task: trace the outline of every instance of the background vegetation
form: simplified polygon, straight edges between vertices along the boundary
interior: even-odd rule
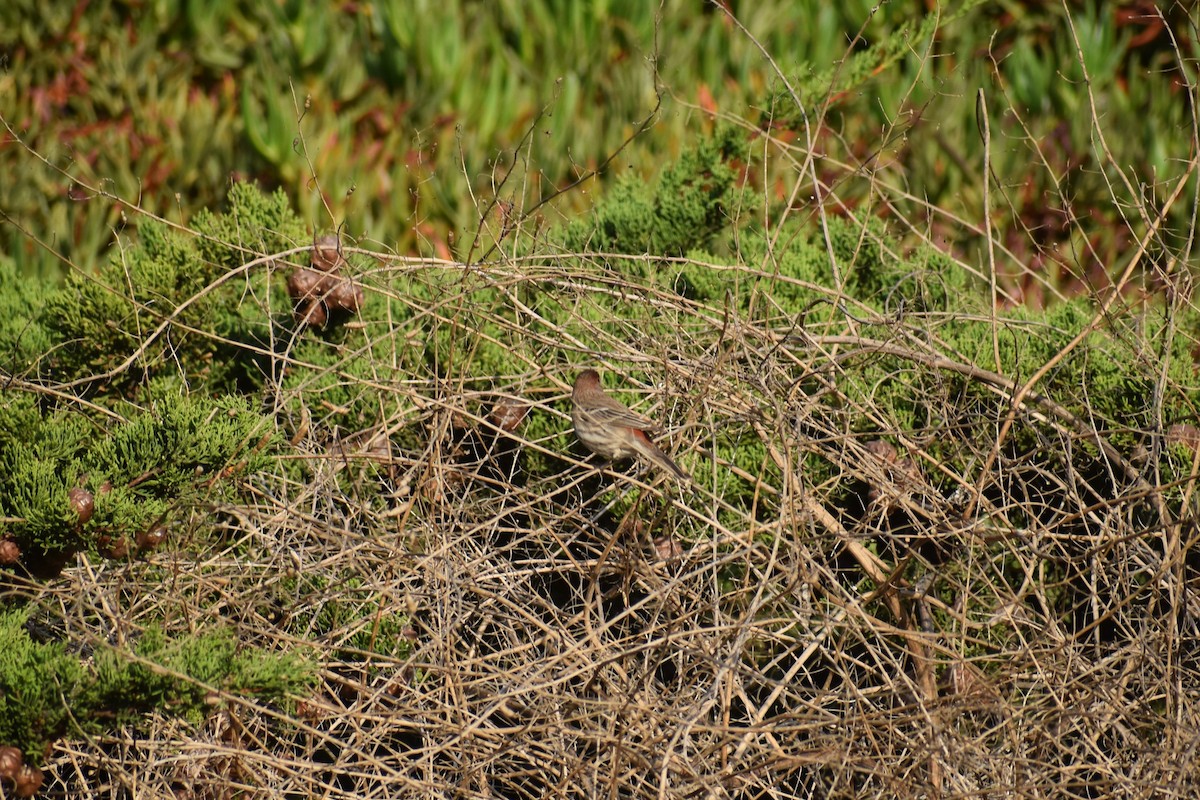
[[[96,2],[47,7],[19,0],[0,9],[2,163],[0,283],[0,787],[23,797],[677,797],[1194,796],[1199,783],[1195,483],[1200,460],[1192,280],[1196,224],[1196,11],[1180,4],[843,2],[798,14],[794,3],[291,3]],[[684,488],[634,465],[600,472],[573,440],[566,392],[581,367],[600,367],[611,390],[667,427],[666,445],[696,480]]]

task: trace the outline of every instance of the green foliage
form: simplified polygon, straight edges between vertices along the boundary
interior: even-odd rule
[[[900,63],[915,50],[923,48],[939,27],[951,21],[932,13],[914,20],[901,13],[870,13],[864,8],[852,13],[830,7],[816,16],[825,32],[831,36],[825,48],[835,47],[838,51],[826,53],[824,58],[809,60],[805,64],[837,64],[819,71],[805,70],[798,75],[796,86],[803,108],[796,108],[782,87],[776,103],[789,109],[789,115],[799,113],[825,101],[836,92],[856,92],[874,76]],[[866,31],[867,43],[845,60],[846,51],[845,39],[840,38],[842,33],[860,34],[853,26],[867,20],[878,23],[883,27],[877,38],[872,36],[873,31]],[[982,4],[982,0],[959,4],[952,19],[963,16],[974,7]],[[870,11],[877,12],[884,7],[876,6]]]
[[[744,520],[748,515],[761,520],[779,514],[775,498],[764,497],[752,481],[748,481],[743,475],[757,476],[766,485],[779,486],[783,484],[782,477],[769,456],[765,445],[748,425],[721,425],[714,443],[717,464],[730,464],[733,469],[714,469],[709,458],[698,459],[688,466],[695,478],[702,481],[705,486],[714,486],[714,491],[728,503],[720,512],[720,521],[730,525],[739,525],[738,517]]]
[[[38,220],[32,230],[45,240],[63,236],[60,252],[86,270],[123,224],[121,209],[94,199],[87,206],[67,198],[60,167],[151,212],[174,220],[180,211],[176,192],[186,193],[190,208],[217,204],[231,172],[290,188],[291,198],[314,229],[348,222],[353,233],[396,244],[396,250],[429,252],[481,224],[475,200],[498,193],[523,210],[614,152],[657,107],[661,84],[712,88],[730,97],[722,104],[732,111],[755,103],[770,77],[753,40],[731,34],[719,8],[671,0],[661,8],[633,2],[423,3],[419,6],[386,0],[350,6],[289,2],[265,4],[235,0],[206,4],[168,0],[134,6],[122,0],[91,1],[77,13],[43,9],[31,0],[15,0],[0,9],[0,47],[8,56],[0,113],[50,164],[44,166],[13,147],[3,154],[14,217]],[[798,17],[788,2],[739,9],[750,32],[785,61],[840,57],[845,31],[857,28],[872,5],[855,1],[819,15],[820,27]],[[656,124],[665,135],[631,145],[631,155],[671,153],[689,133],[686,114],[659,113]],[[21,268],[48,272],[62,265],[1,226],[0,251],[13,252]],[[891,22],[905,15],[885,11]]]
[[[20,518],[24,521],[12,528],[23,549],[35,547],[41,552],[55,552],[67,550],[78,541],[78,516],[69,505],[68,492],[83,471],[78,461],[93,431],[87,421],[77,415],[61,414],[49,420],[44,420],[29,396],[10,392],[0,392],[0,402],[21,424],[5,430],[0,442],[0,513]]]
[[[39,407],[37,398],[33,393],[0,392],[0,441],[7,442],[23,440],[41,423],[42,411]]]
[[[42,286],[39,280],[21,274],[11,259],[0,254],[0,372],[12,375],[22,375],[32,369],[41,356],[50,349],[51,339],[38,318],[37,311],[42,301],[41,292]]]
[[[68,552],[93,547],[96,533],[103,531],[134,535],[164,515],[170,506],[228,495],[234,485],[224,477],[227,470],[252,474],[268,466],[277,435],[271,420],[252,410],[247,399],[236,397],[209,399],[162,392],[147,410],[133,410],[128,420],[107,429],[66,409],[43,416],[34,414],[27,396],[6,392],[0,398],[25,425],[0,437],[0,514],[21,518],[10,530],[24,553]],[[94,498],[95,515],[83,526],[68,501],[68,490],[80,484],[89,489]]]
[[[0,742],[21,747],[27,758],[39,763],[48,743],[74,730],[94,736],[118,730],[151,710],[183,717],[198,725],[214,708],[208,697],[215,690],[271,703],[289,703],[289,697],[307,691],[316,677],[312,665],[298,655],[273,653],[241,644],[232,628],[219,628],[211,632],[172,637],[155,627],[142,633],[131,655],[113,646],[101,646],[85,666],[78,655],[68,653],[61,642],[34,642],[27,629],[28,610],[0,610]]]
[[[722,126],[717,132],[686,151],[650,185],[630,176],[623,177],[589,217],[583,217],[570,224],[564,233],[565,250],[642,255],[682,256],[690,250],[708,248],[714,236],[729,226],[736,213],[752,210],[753,201],[739,190],[736,160],[744,157],[745,145],[741,133],[731,126]]]
[[[810,524],[830,542],[843,532],[815,511],[829,511],[856,540],[889,532],[889,511],[848,512],[862,443],[878,436],[921,455],[895,462],[890,486],[922,533],[962,539],[936,585],[940,629],[998,618],[993,601],[1034,574],[1027,550],[1059,583],[995,625],[978,626],[967,655],[1012,654],[1026,623],[1072,604],[1072,548],[1107,546],[1084,529],[1117,507],[1104,496],[1119,461],[1095,446],[1093,430],[1129,453],[1164,421],[1194,421],[1196,313],[1117,310],[1070,352],[1065,350],[1097,313],[1094,298],[1056,299],[1050,308],[994,309],[991,288],[968,270],[985,226],[1000,260],[997,282],[1046,277],[1051,262],[1082,285],[1095,271],[1061,254],[1115,252],[1137,223],[1083,229],[1078,220],[1115,221],[1119,187],[1114,164],[1175,178],[1190,124],[1179,90],[1131,59],[1131,38],[1101,4],[1035,13],[1017,2],[1001,30],[981,2],[959,3],[948,17],[865,0],[820,6],[798,19],[793,4],[598,3],[474,3],[333,5],[159,2],[93,2],[0,29],[13,66],[0,80],[2,113],[50,162],[42,165],[14,146],[13,220],[42,211],[68,259],[117,233],[109,261],[96,270],[82,257],[43,309],[44,285],[18,276],[42,252],[22,228],[13,258],[0,257],[0,372],[22,378],[0,388],[0,539],[23,554],[93,551],[194,510],[221,508],[233,515],[289,517],[300,546],[261,535],[252,523],[214,559],[211,540],[197,534],[160,562],[100,565],[118,600],[161,581],[171,604],[248,601],[249,617],[298,597],[277,633],[316,641],[338,663],[408,656],[408,616],[382,612],[398,594],[331,557],[318,528],[335,517],[337,536],[396,536],[397,553],[421,547],[423,537],[514,528],[518,545],[467,554],[478,596],[497,597],[485,559],[513,557],[527,574],[545,546],[559,592],[584,591],[613,622],[588,631],[596,640],[655,615],[619,609],[661,571],[663,599],[715,609],[750,629],[768,616],[788,634],[745,638],[745,676],[786,670],[812,638],[793,601],[815,575],[841,582],[843,565],[792,549],[774,549],[764,570],[756,552]],[[84,663],[67,646],[33,643],[19,612],[0,616],[0,738],[35,754],[63,733],[104,734],[154,711],[201,723],[220,691],[284,704],[315,681],[304,659],[264,652],[229,627],[175,635],[163,607],[134,596],[140,619],[120,620],[130,645],[98,647]],[[619,588],[612,568],[635,537],[615,540],[577,588],[570,574],[596,523],[573,506],[579,489],[562,456],[581,451],[565,420],[561,378],[581,363],[602,365],[610,389],[639,409],[648,403],[633,387],[650,386],[671,449],[701,487],[678,501],[614,483],[609,512],[645,511],[627,530],[708,545],[684,568],[635,565]],[[353,326],[298,327],[280,284],[312,236],[342,220],[403,252],[467,253],[469,265],[349,255],[349,270],[368,290]],[[634,141],[622,159],[679,150],[649,182],[623,171],[592,209],[549,235],[570,254],[546,253],[544,229],[521,212],[604,161],[664,93],[662,83],[707,116],[659,115],[657,133]],[[518,432],[520,483],[472,474],[471,415],[486,412],[489,390],[529,395],[535,407]],[[205,202],[231,171],[265,176],[296,194],[234,183],[224,212],[198,211],[184,228],[65,190],[57,166],[128,198],[145,186],[144,207],[174,219],[171,181],[189,186],[189,203]],[[333,436],[386,426],[395,461],[325,470],[331,459],[280,458],[279,419],[307,423],[301,447],[336,452]],[[1177,258],[1191,227],[1180,202],[1146,260]],[[1095,98],[1100,120],[1129,132],[1100,163],[1088,116]],[[868,676],[875,647],[843,647],[840,613],[822,634]],[[1002,443],[995,436],[1018,387],[1049,364]],[[1189,480],[1193,451],[1181,442],[1157,466],[1180,488]],[[518,233],[497,243],[524,257],[495,260],[481,228],[498,215]],[[1069,493],[1085,507],[1045,538],[1034,527]],[[993,129],[988,176],[971,98],[981,85]],[[754,51],[758,38],[798,86],[801,110]],[[970,520],[938,494],[978,486],[986,493]],[[764,115],[737,128],[708,121],[736,115],[767,94]],[[94,494],[95,514],[83,523],[67,493],[82,486]],[[458,553],[440,552],[406,569],[458,567]],[[580,192],[539,208],[568,218]],[[1062,24],[1072,14],[1089,81]],[[463,585],[448,568],[438,579],[451,597]],[[533,619],[558,610],[543,599],[525,607]],[[781,709],[807,690],[800,681],[778,700]],[[995,180],[990,209],[983,209],[982,180]],[[894,626],[882,647],[907,648]],[[472,651],[491,657],[490,629]],[[873,596],[856,625],[883,608]],[[917,558],[894,586],[911,586]],[[866,545],[889,559],[881,538]]]
[[[86,674],[77,656],[68,655],[62,643],[35,643],[24,626],[28,617],[27,611],[0,609],[0,742],[20,748],[27,758],[40,763],[46,743],[63,734],[71,724],[73,713],[69,702],[86,686]],[[75,709],[74,714],[83,713],[85,719],[90,709]]]
[[[265,302],[246,302],[248,297],[267,298],[267,265],[229,277],[243,265],[263,256],[296,246],[304,231],[282,192],[267,196],[250,184],[234,184],[229,193],[227,211],[221,214],[204,211],[196,216],[196,236],[186,236],[161,223],[145,219],[139,228],[137,243],[123,247],[97,275],[73,271],[62,288],[52,292],[40,316],[27,309],[26,324],[44,327],[53,343],[41,369],[61,381],[80,379],[130,366],[116,381],[125,384],[160,375],[177,375],[186,381],[202,381],[219,392],[261,380],[253,347],[262,346],[269,326]]]
[[[114,255],[100,278],[82,273],[73,273],[65,286],[49,298],[43,319],[57,342],[64,345],[56,350],[49,366],[56,378],[67,379],[112,369],[133,353],[174,307],[179,297],[189,298],[204,286],[199,280],[201,264],[182,236],[157,223],[149,221],[142,226],[139,245]],[[171,340],[161,339],[156,347],[142,357],[143,371],[158,371],[171,357]],[[199,303],[185,321],[194,322],[204,318],[212,301]],[[180,330],[179,337],[186,341],[190,336]]]
[[[117,709],[115,716],[118,724],[126,723],[149,710],[167,710],[197,724],[213,709],[208,697],[214,690],[242,696],[252,696],[260,701],[279,702],[306,690],[315,679],[312,666],[295,654],[274,654],[240,644],[236,632],[225,627],[202,635],[170,638],[161,629],[151,628],[144,632],[133,649],[134,659],[113,648],[107,648],[98,653],[95,662],[96,680],[79,699],[83,706]]]
[[[293,356],[300,366],[286,370],[281,384],[290,403],[289,412],[299,419],[301,404],[314,413],[314,424],[354,432],[376,423],[382,409],[390,409],[395,400],[390,388],[392,381],[430,375],[478,382],[477,389],[489,388],[491,376],[510,373],[519,368],[513,357],[512,334],[516,324],[516,306],[482,275],[463,268],[432,266],[407,270],[379,292],[369,287],[359,321],[361,328],[308,332],[294,345]]]
[[[78,518],[73,516],[68,499],[70,484],[56,462],[37,458],[21,443],[11,443],[4,447],[0,463],[5,470],[3,509],[5,513],[22,519],[14,531],[26,554],[35,547],[42,553],[59,552],[78,548],[78,535],[74,529]]]
[[[236,182],[231,185],[226,201],[228,210],[224,213],[215,213],[208,209],[199,210],[191,225],[196,234],[195,247],[204,269],[198,280],[205,284],[250,261],[304,244],[307,237],[304,224],[295,213],[286,194],[281,189],[268,194],[252,183]]]
[[[155,399],[151,412],[138,415],[95,444],[88,458],[115,482],[126,483],[143,476],[138,485],[170,493],[192,483],[200,476],[210,477],[241,458],[245,460],[244,469],[253,472],[266,466],[270,457],[262,452],[275,435],[272,421],[251,409],[249,400],[241,397],[207,398],[164,393]]]
[[[979,179],[958,166],[982,163],[972,97],[983,86],[997,137],[1019,138],[1026,146],[994,148],[994,173],[1034,184],[1007,224],[1015,224],[1059,195],[1051,180],[1070,179],[1074,208],[1099,209],[1111,180],[1089,156],[1089,89],[1112,131],[1113,162],[1169,182],[1189,137],[1188,103],[1181,102],[1179,62],[1189,56],[1188,15],[1175,8],[1163,13],[1173,37],[1137,43],[1116,12],[1101,2],[1073,5],[960,3],[916,16],[905,6],[856,1],[796,11],[781,1],[730,7],[749,36],[728,21],[725,8],[671,0],[659,8],[626,1],[568,5],[560,2],[421,4],[421,12],[393,0],[337,8],[294,2],[259,4],[236,0],[207,5],[169,0],[136,7],[120,0],[87,3],[79,13],[50,12],[30,0],[15,0],[0,10],[0,47],[8,56],[0,113],[48,165],[15,146],[2,156],[12,216],[85,270],[125,224],[122,209],[80,189],[69,197],[58,167],[167,219],[177,217],[183,187],[191,208],[216,205],[232,172],[291,188],[291,198],[313,229],[349,223],[349,232],[394,244],[399,252],[450,250],[451,233],[470,242],[491,199],[511,201],[518,215],[613,153],[662,100],[655,136],[635,141],[621,158],[638,164],[676,150],[695,133],[662,85],[689,102],[711,95],[704,108],[747,117],[786,135],[804,129],[799,108],[757,48],[766,48],[796,88],[814,135],[827,123],[857,158],[900,141],[909,196],[978,217]],[[12,226],[0,226],[0,244],[23,271],[54,271],[62,264]],[[847,181],[836,190],[852,206],[871,190],[868,182]],[[1163,236],[1181,245],[1187,221],[1176,215]],[[1068,15],[1089,71],[1084,83]],[[569,195],[559,203],[579,207],[583,198]],[[1178,60],[1164,40],[1184,48]],[[901,201],[894,211],[919,212]]]
[[[701,252],[691,252],[687,263],[660,267],[661,282],[688,299],[707,304],[731,305],[749,318],[764,321],[776,318],[814,324],[838,318],[843,312],[828,302],[826,287],[842,284],[857,303],[887,315],[970,309],[970,276],[944,254],[924,246],[903,259],[896,253],[900,244],[877,219],[862,224],[840,216],[827,219],[825,232],[792,217],[778,230],[745,229],[737,233],[737,256],[740,263],[760,265],[757,271],[746,270],[728,259]]]

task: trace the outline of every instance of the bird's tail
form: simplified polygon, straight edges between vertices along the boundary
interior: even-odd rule
[[[642,442],[644,454],[654,463],[672,473],[681,481],[686,484],[691,484],[693,479],[681,468],[663,451],[647,439],[646,441]]]

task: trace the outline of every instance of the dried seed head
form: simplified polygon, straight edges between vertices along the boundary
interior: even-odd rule
[[[0,565],[6,566],[17,563],[20,559],[21,553],[19,545],[11,536],[5,535],[0,540]]]
[[[96,537],[97,549],[101,556],[111,559],[122,559],[127,557],[129,553],[129,543],[126,537],[122,536],[113,536],[106,534],[102,534]]]
[[[311,266],[315,269],[325,272],[335,272],[346,263],[340,252],[340,241],[336,235],[327,235],[314,240],[312,252]]]
[[[343,311],[355,313],[361,308],[364,298],[362,289],[349,279],[344,279],[334,286],[325,298],[330,311]]]
[[[511,432],[515,430],[529,413],[529,405],[509,398],[501,398],[496,401],[492,408],[488,418],[491,423],[502,431]]]
[[[1166,429],[1166,441],[1172,445],[1182,445],[1194,452],[1200,449],[1200,428],[1191,424],[1173,424]]]
[[[167,527],[163,525],[157,525],[149,529],[138,534],[136,540],[137,546],[139,550],[153,550],[164,541],[167,535]]]
[[[0,746],[0,780],[15,780],[23,761],[23,756],[21,750],[12,746]]]
[[[82,525],[87,523],[92,517],[94,513],[94,498],[91,492],[81,487],[76,487],[68,490],[68,499],[78,518],[78,524]]]
[[[654,546],[656,555],[660,561],[672,561],[681,558],[685,552],[682,546],[677,540],[670,536],[659,536],[654,539]]]
[[[882,439],[878,439],[865,443],[864,448],[885,463],[889,464],[896,461],[898,454],[896,448],[888,442]]]
[[[43,781],[43,774],[41,770],[28,764],[22,764],[15,778],[14,792],[17,797],[26,798],[33,797],[41,788]]]

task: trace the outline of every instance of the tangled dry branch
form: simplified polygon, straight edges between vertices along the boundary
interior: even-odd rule
[[[804,327],[793,317],[708,305],[566,260],[464,268],[460,282],[388,330],[365,326],[360,347],[343,346],[344,360],[375,358],[375,377],[361,385],[381,396],[379,426],[351,437],[295,427],[290,457],[311,461],[311,482],[265,481],[250,487],[256,503],[194,510],[190,528],[197,541],[222,543],[159,553],[148,564],[83,563],[56,592],[77,636],[112,643],[147,619],[228,619],[254,643],[305,649],[323,664],[321,688],[290,715],[212,687],[215,714],[200,727],[165,719],[151,734],[62,743],[54,769],[67,786],[104,796],[395,798],[1193,796],[1199,783],[1197,620],[1193,470],[1175,478],[1157,468],[1165,437],[1147,431],[1139,453],[1114,445],[1110,431],[1033,391],[1016,407],[1011,442],[997,447],[1000,420],[1020,385],[943,346],[927,318],[902,318]],[[625,396],[668,426],[671,452],[686,458],[698,488],[681,491],[649,470],[599,468],[571,444],[565,401],[574,368],[585,364],[654,382]],[[381,341],[398,365],[415,338],[502,346],[523,369],[504,376],[392,367],[379,357]],[[883,358],[916,393],[908,415],[847,386]],[[405,304],[393,281],[448,267],[391,262],[364,278],[368,288]],[[642,311],[626,320],[591,322],[597,297],[631,297]],[[570,326],[554,324],[528,298],[570,306]],[[673,338],[649,335],[654,320],[669,320]],[[491,291],[491,307],[473,305],[480,285]],[[758,452],[756,465],[730,454]],[[322,403],[295,389],[303,406]],[[747,268],[730,281],[761,277]]]

